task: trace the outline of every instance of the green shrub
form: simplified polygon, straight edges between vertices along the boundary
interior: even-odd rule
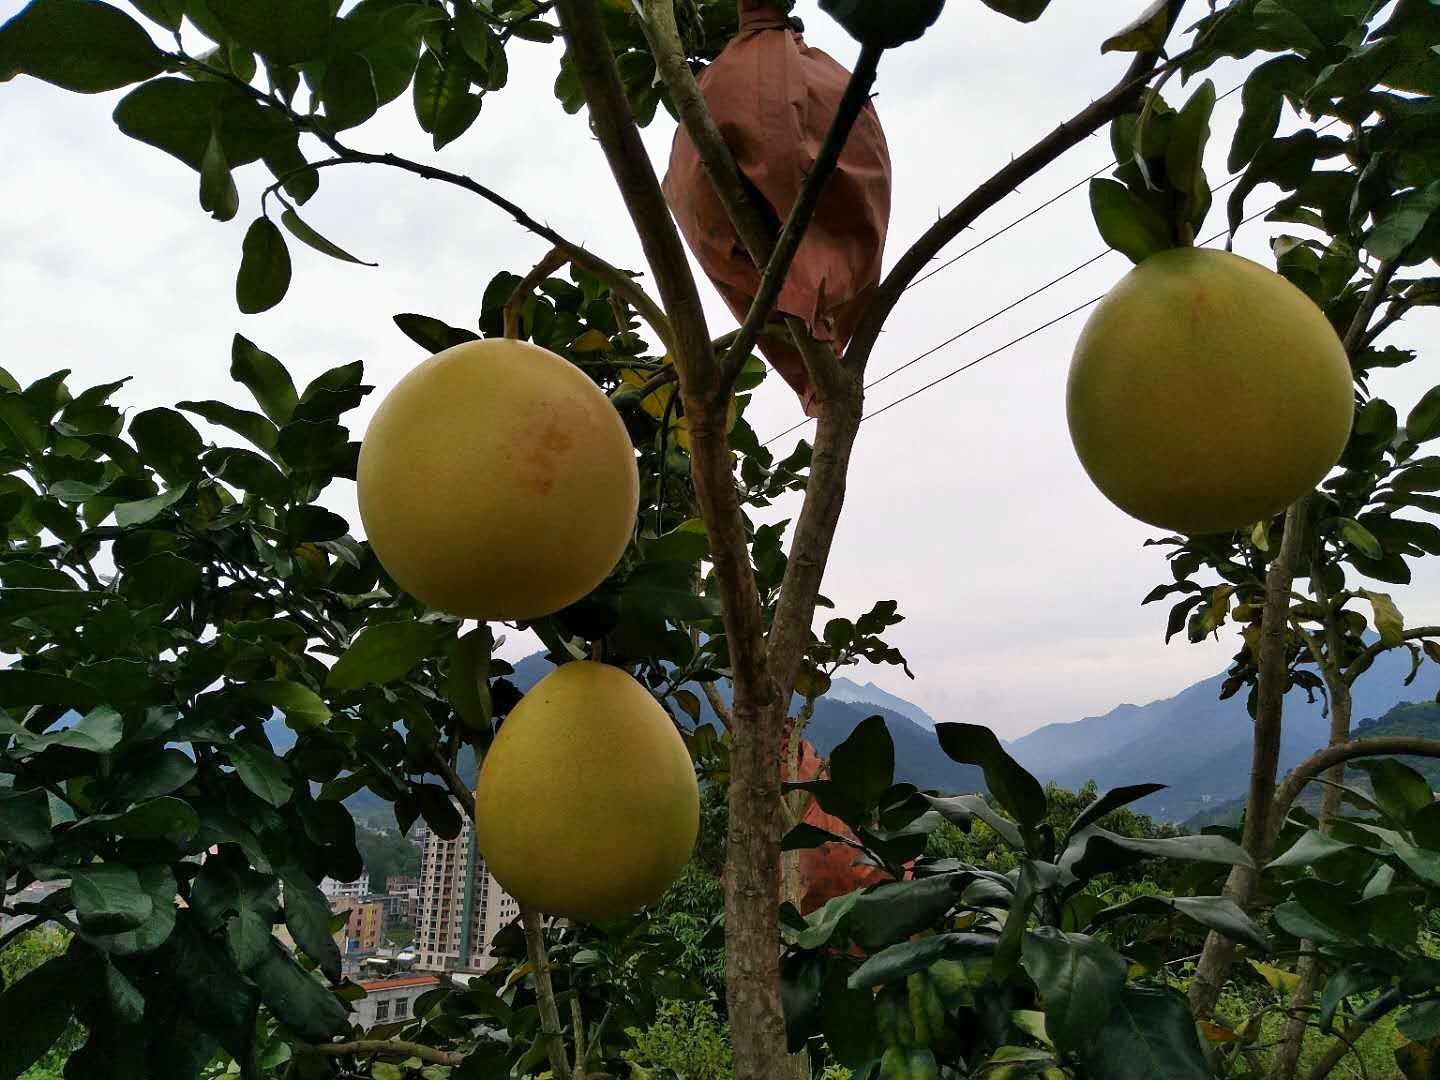
[[[653,1023],[645,1029],[629,1028],[626,1033],[636,1045],[622,1056],[632,1065],[633,1075],[651,1080],[732,1080],[733,1056],[728,1025],[721,1021],[712,1002],[669,1001],[662,1004]]]

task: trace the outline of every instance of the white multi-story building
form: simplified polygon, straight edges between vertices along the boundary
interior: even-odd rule
[[[518,903],[495,880],[475,846],[470,825],[465,819],[460,834],[452,840],[445,840],[419,825],[416,836],[422,847],[420,882],[417,905],[412,917],[416,930],[414,949],[417,969],[435,971],[486,971],[496,962],[490,947],[496,934],[519,915]]]
[[[376,980],[361,981],[360,985],[365,992],[365,996],[355,1001],[353,1021],[364,1030],[382,1024],[408,1021],[413,1017],[415,1000],[440,984],[436,977],[423,975],[400,975]]]
[[[370,894],[370,881],[368,869],[363,867],[360,874],[353,882],[342,882],[327,877],[322,880],[319,887],[323,895],[330,901],[345,898],[360,899]]]

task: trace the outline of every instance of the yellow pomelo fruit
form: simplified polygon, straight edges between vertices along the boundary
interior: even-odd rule
[[[366,533],[381,564],[400,585],[431,606],[456,615],[490,621],[536,618],[574,603],[599,585],[619,561],[632,535],[638,506],[639,478],[632,443],[616,410],[596,384],[562,357],[529,343],[502,338],[464,343],[430,357],[404,376],[379,406],[362,441],[357,474],[359,506]]]
[[[667,713],[641,684],[618,667],[582,660],[561,665],[532,688],[508,715],[482,764],[477,781],[475,823],[477,845],[498,882],[522,904],[546,913],[587,921],[627,914],[658,899],[689,859],[698,833],[699,793],[693,765],[683,741]]]
[[[1320,482],[1337,461],[1348,440],[1354,412],[1352,373],[1341,341],[1317,305],[1283,277],[1251,261],[1224,251],[1185,247],[1156,254],[1136,267],[1102,300],[1086,324],[1074,352],[1067,386],[1067,414],[1074,447],[1090,478],[1113,503],[1142,522],[1182,533],[1200,534],[1241,529],[1277,513]]]

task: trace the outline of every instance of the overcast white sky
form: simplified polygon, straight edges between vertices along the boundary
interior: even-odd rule
[[[134,375],[116,402],[132,411],[186,399],[240,399],[228,378],[229,340],[237,330],[283,359],[300,383],[332,365],[361,359],[376,390],[362,416],[421,353],[392,326],[391,314],[413,310],[471,326],[483,287],[498,269],[524,272],[546,248],[489,205],[460,191],[376,168],[329,169],[304,215],[323,233],[380,268],[351,267],[292,243],[294,282],[283,304],[259,316],[240,315],[232,295],[241,242],[268,174],[257,164],[237,173],[243,209],[231,223],[214,223],[198,208],[196,175],[166,154],[122,136],[109,120],[118,93],[85,98],[23,77],[0,87],[0,123],[9,155],[0,178],[0,363],[24,382],[67,366],[77,386]],[[1169,573],[1157,550],[1140,546],[1154,532],[1114,510],[1087,481],[1068,442],[1063,403],[1065,372],[1083,316],[1066,321],[866,424],[857,447],[848,501],[824,590],[847,615],[889,597],[908,618],[892,635],[918,677],[884,669],[855,672],[921,704],[937,719],[987,723],[1009,738],[1038,726],[1167,696],[1222,668],[1237,646],[1232,638],[1202,646],[1163,645],[1164,605],[1141,608],[1138,600]],[[1142,0],[1061,3],[1028,28],[995,15],[975,0],[954,0],[925,40],[885,59],[876,90],[896,172],[888,266],[920,230],[997,167],[1114,82],[1129,58],[1099,55],[1099,41],[1135,16]],[[602,157],[581,116],[566,116],[551,94],[561,46],[511,45],[511,80],[467,135],[434,156],[405,96],[347,138],[355,147],[394,151],[477,177],[619,265],[643,269],[643,260]],[[912,291],[897,310],[871,364],[874,375],[900,364],[1101,250],[1081,190]],[[1105,291],[1129,266],[1115,253],[875,389],[869,411]],[[947,256],[1008,222],[1109,161],[1107,140],[1088,141],[989,214]],[[794,397],[777,377],[761,389],[749,416],[763,439],[801,418]],[[808,0],[800,0],[809,40],[849,65],[858,49]],[[1440,571],[1423,569],[1401,601],[1412,622],[1436,621]],[[1436,379],[1428,362],[1377,384],[1403,411]],[[1218,183],[1238,107],[1239,94],[1220,104],[1209,167]],[[1387,339],[1400,345],[1437,341],[1440,319],[1431,315]],[[1254,223],[1236,249],[1268,261],[1266,239],[1287,227]],[[662,170],[674,127],[662,110],[645,138]],[[1221,93],[1243,79],[1245,67],[1231,62],[1211,72]],[[706,286],[716,334],[734,325]],[[339,510],[354,510],[349,485],[329,497]],[[0,0],[0,22],[24,4]]]

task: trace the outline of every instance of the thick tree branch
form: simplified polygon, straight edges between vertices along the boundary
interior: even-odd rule
[[[438,774],[444,781],[453,798],[459,802],[462,810],[468,819],[473,823],[475,814],[473,793],[460,777],[451,764],[441,754],[437,753],[431,758]]]
[[[1306,784],[1331,768],[1362,757],[1405,755],[1440,758],[1440,740],[1409,736],[1388,736],[1354,740],[1321,750],[1295,767],[1277,790],[1269,815],[1270,829],[1270,842],[1272,846],[1294,802]]]
[[[703,692],[720,722],[727,730],[731,728],[733,721],[728,707],[721,696],[714,682],[707,681],[700,684]]]
[[[463,1064],[467,1054],[461,1052],[444,1050],[404,1040],[360,1040],[339,1043],[307,1044],[305,1049],[324,1056],[339,1057],[367,1054],[403,1059],[414,1057],[431,1064],[454,1067]]]
[[[1374,1021],[1370,1019],[1362,1020],[1357,1019],[1351,1023],[1341,1032],[1337,1033],[1336,1039],[1306,1075],[1306,1080],[1325,1080],[1348,1054],[1354,1052],[1358,1041],[1372,1026]]]
[[[515,339],[519,337],[522,310],[526,299],[537,287],[569,261],[569,257],[563,248],[556,247],[546,254],[525,277],[520,280],[512,291],[503,308],[503,333],[506,338]]]
[[[1362,346],[1373,315],[1383,300],[1391,281],[1399,268],[1399,260],[1391,259],[1380,263],[1372,279],[1371,284],[1354,316],[1343,341],[1347,355],[1353,359]]]
[[[863,370],[888,318],[906,289],[950,241],[966,229],[981,215],[1051,163],[1117,117],[1129,111],[1149,81],[1162,69],[1156,66],[1161,56],[1160,50],[1139,54],[1116,86],[1004,166],[945,214],[904,254],[878,288],[846,351],[847,363]],[[1185,0],[1170,0],[1167,34],[1174,29]],[[1164,66],[1170,69],[1183,58],[1183,54]]]
[[[544,942],[541,915],[534,909],[522,904],[520,912],[529,961],[532,967],[536,986],[537,1003],[541,1018],[541,1037],[547,1040],[547,1049],[556,1080],[570,1080],[570,1069],[563,1042],[563,1037],[551,977],[549,962]]]

